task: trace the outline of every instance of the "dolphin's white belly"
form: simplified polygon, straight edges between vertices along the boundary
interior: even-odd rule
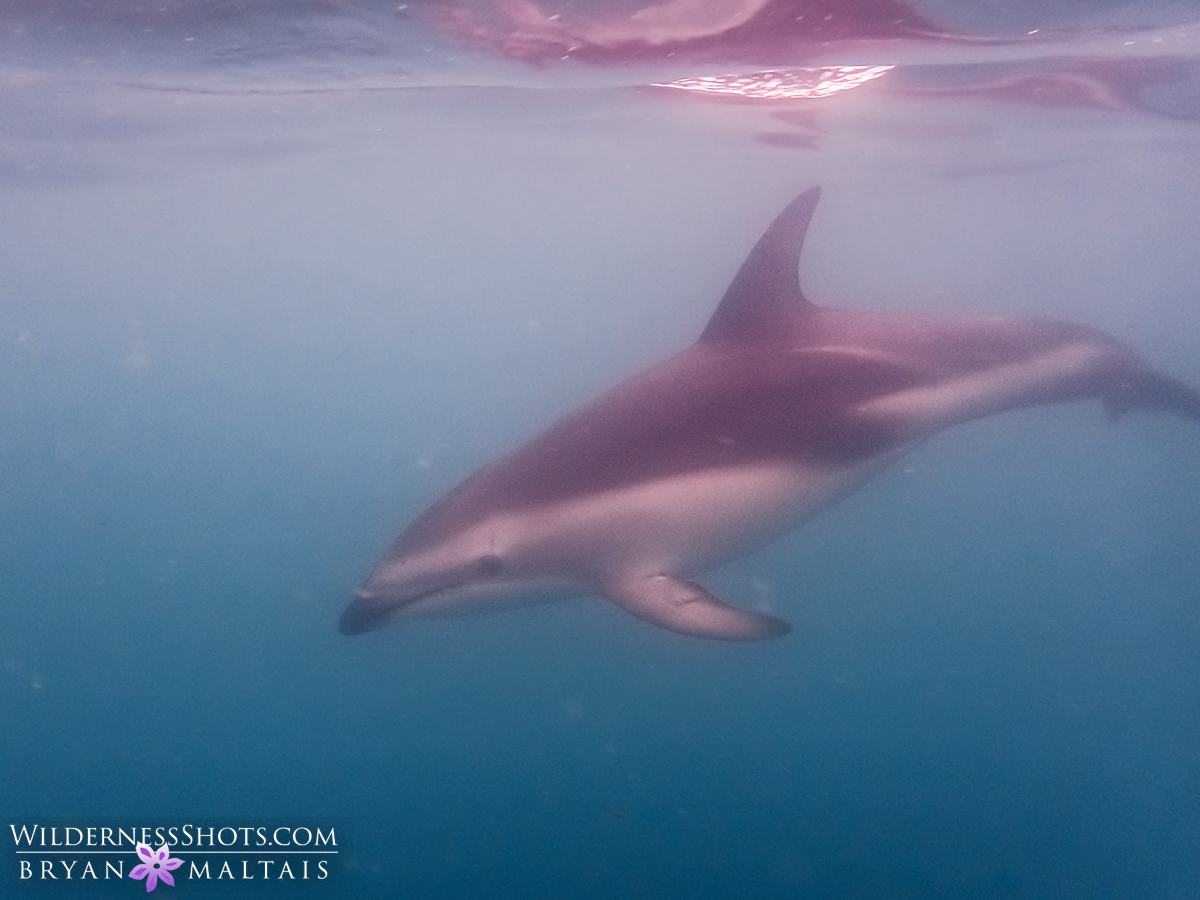
[[[573,581],[594,585],[616,575],[650,575],[668,572],[690,576],[717,567],[780,536],[864,482],[900,454],[859,464],[824,466],[775,461],[680,474],[555,504],[498,516],[489,523],[494,544],[507,560],[512,574],[522,570],[543,575],[551,573]]]

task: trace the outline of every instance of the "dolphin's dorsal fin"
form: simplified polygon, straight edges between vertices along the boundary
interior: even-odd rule
[[[821,187],[810,187],[783,210],[758,241],[738,271],[700,338],[701,342],[751,340],[764,340],[786,334],[788,323],[813,306],[800,290],[800,252],[821,192]]]
[[[822,190],[814,186],[798,196],[777,217],[751,251],[733,280],[701,336],[701,342],[707,342],[778,337],[797,314],[812,306],[801,292],[798,274],[799,259],[806,232]]]

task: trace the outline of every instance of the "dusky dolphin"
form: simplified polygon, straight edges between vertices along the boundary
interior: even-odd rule
[[[791,627],[777,618],[725,604],[690,579],[777,538],[858,486],[924,438],[954,424],[1022,407],[1099,398],[1114,419],[1134,408],[1148,408],[1200,420],[1200,392],[1148,368],[1128,347],[1100,330],[1063,321],[910,316],[823,309],[803,297],[798,278],[799,253],[821,191],[814,187],[797,197],[768,228],[739,270],[696,344],[611,389],[565,417],[528,443],[485,466],[433,505],[396,539],[339,620],[342,634],[358,634],[397,619],[498,609],[571,595],[598,594],[649,623],[688,635],[734,640],[777,638]]]

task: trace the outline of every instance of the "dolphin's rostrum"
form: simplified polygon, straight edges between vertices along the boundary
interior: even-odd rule
[[[738,272],[696,345],[633,377],[563,418],[528,443],[479,470],[431,507],[397,538],[339,621],[343,634],[358,634],[399,618],[497,609],[571,595],[599,594],[646,621],[685,634],[733,640],[776,638],[790,629],[779,619],[726,604],[689,579],[776,538],[853,489],[921,440],[950,425],[1020,407],[1099,398],[1113,419],[1134,408],[1157,409],[1200,421],[1200,392],[1151,370],[1128,347],[1097,329],[1061,321],[883,315],[821,308],[804,298],[798,280],[799,253],[821,191],[815,187],[798,196],[769,227]]]

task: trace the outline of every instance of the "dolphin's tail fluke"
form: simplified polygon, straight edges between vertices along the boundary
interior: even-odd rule
[[[1118,379],[1117,383],[1104,396],[1104,405],[1110,420],[1115,422],[1128,412],[1137,409],[1167,412],[1185,418],[1200,422],[1200,392],[1185,383],[1145,368],[1139,368]]]

